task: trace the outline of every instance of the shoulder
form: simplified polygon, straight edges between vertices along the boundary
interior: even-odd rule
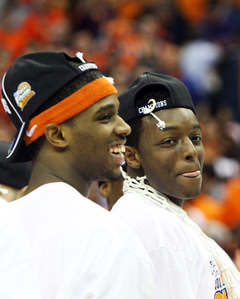
[[[20,213],[25,222],[29,221],[37,225],[37,222],[33,219],[40,219],[42,229],[46,230],[48,234],[56,238],[55,242],[59,242],[59,236],[64,237],[71,245],[73,241],[77,248],[83,244],[88,244],[83,247],[87,250],[96,251],[96,255],[103,255],[107,252],[114,252],[114,248],[120,250],[127,250],[132,252],[136,256],[146,257],[141,244],[135,235],[129,227],[114,215],[100,206],[83,196],[76,190],[69,185],[64,183],[50,183],[42,186],[31,193],[20,199],[18,203],[12,204],[12,207]],[[31,209],[31,215],[28,214]],[[70,251],[74,250],[69,248]]]
[[[182,225],[180,219],[175,215],[169,211],[165,209],[158,206],[145,197],[137,193],[131,192],[133,193],[128,193],[122,196],[116,203],[113,207],[111,212],[132,226],[136,225],[142,225],[144,222],[144,226],[146,230],[155,229],[161,229],[162,225],[164,226],[164,230],[169,230],[174,229]]]
[[[124,222],[128,224],[139,237],[147,250],[147,251],[151,251],[155,249],[170,248],[178,250],[186,250],[186,248],[193,249],[194,246],[198,247],[199,243],[198,237],[196,235],[177,215],[166,209],[160,207],[139,194],[135,193],[128,193],[120,198],[113,208],[111,212],[120,218]]]

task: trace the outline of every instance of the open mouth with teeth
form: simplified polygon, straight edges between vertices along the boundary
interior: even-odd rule
[[[116,146],[112,146],[109,148],[109,152],[114,155],[121,157],[125,158],[124,157],[124,154],[123,154],[125,151],[125,146],[123,145],[114,145]]]

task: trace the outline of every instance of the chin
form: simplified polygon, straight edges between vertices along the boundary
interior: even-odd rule
[[[199,189],[191,191],[188,190],[188,191],[184,199],[189,200],[187,199],[191,199],[198,196],[200,194],[201,190],[201,188],[199,188]]]
[[[114,171],[111,179],[113,181],[118,181],[122,176],[122,172],[121,174],[120,167],[118,170]]]
[[[113,169],[112,169],[109,171],[104,173],[100,179],[98,177],[98,180],[102,180],[115,181],[119,180],[122,176],[120,169],[120,166],[119,168]]]

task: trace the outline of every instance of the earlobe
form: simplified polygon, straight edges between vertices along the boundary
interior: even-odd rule
[[[65,137],[65,133],[62,126],[60,125],[52,124],[48,124],[45,129],[45,134],[46,138],[50,144],[55,145],[53,146],[64,148],[68,146],[68,142],[66,138]]]
[[[137,149],[133,148],[129,146],[126,146],[125,157],[125,159],[128,165],[133,168],[135,169],[139,169],[141,165],[140,162],[140,157]]]

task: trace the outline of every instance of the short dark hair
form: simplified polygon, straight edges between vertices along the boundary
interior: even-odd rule
[[[165,88],[164,87],[160,88],[159,86],[148,86],[142,90],[138,97],[137,101],[141,103],[145,103],[149,101],[147,100],[154,99],[157,101],[163,100],[167,98],[169,98],[169,91]],[[127,140],[126,145],[133,147],[137,149],[138,149],[141,132],[143,131],[143,124],[142,119],[145,115],[142,116],[129,121],[128,124],[131,128],[131,134],[127,136]]]
[[[36,116],[60,102],[72,94],[86,85],[99,78],[101,78],[104,76],[97,70],[89,70],[88,72],[81,74],[81,75],[70,82],[62,88],[47,101],[33,114],[32,118]],[[36,158],[45,140],[45,135],[43,135],[35,141],[28,146],[28,149],[32,159]],[[73,117],[63,122],[67,124],[71,126],[75,125],[74,124],[74,117]],[[73,62],[69,62],[73,64],[75,63]]]

